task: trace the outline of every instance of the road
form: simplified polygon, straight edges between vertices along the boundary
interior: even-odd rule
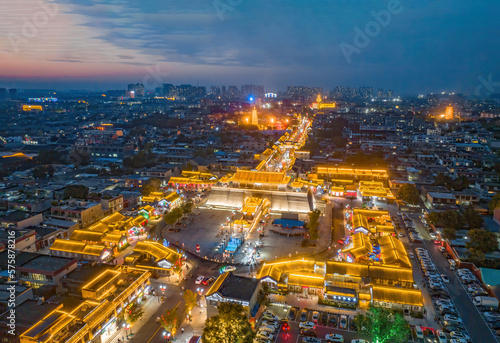
[[[476,308],[472,303],[460,280],[459,280],[454,272],[450,270],[449,263],[430,238],[427,230],[417,215],[411,215],[412,218],[417,228],[424,238],[423,243],[424,247],[428,250],[440,274],[446,274],[450,280],[450,283],[446,285],[457,310],[465,325],[474,343],[491,343],[496,341],[490,330],[484,322]]]

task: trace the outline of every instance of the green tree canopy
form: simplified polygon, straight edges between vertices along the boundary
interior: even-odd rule
[[[418,204],[420,199],[419,197],[419,193],[415,185],[407,183],[403,185],[399,189],[398,193],[398,197],[400,198],[407,203],[414,205]]]
[[[494,197],[492,199],[489,204],[489,208],[492,213],[496,208],[500,208],[500,193],[496,193]]]
[[[126,310],[125,318],[126,322],[132,325],[142,318],[144,314],[144,312],[140,306],[135,302],[134,302],[132,306]]]
[[[473,229],[468,232],[469,239],[470,239],[467,245],[468,248],[480,251],[484,253],[493,251],[498,250],[498,245],[497,238],[496,234],[483,229]]]
[[[476,211],[472,205],[470,205],[465,208],[463,215],[464,220],[467,225],[468,229],[476,229],[481,228],[482,225],[484,221],[480,214]]]
[[[384,343],[388,342],[395,343],[400,343],[407,342],[411,332],[408,324],[402,314],[385,308],[377,307],[372,306],[366,314],[358,314],[354,320],[360,332],[370,337],[373,342],[380,343]]]
[[[196,306],[197,302],[197,294],[194,292],[188,289],[189,290],[185,290],[183,296],[185,302],[185,306],[188,312],[190,311]]]
[[[149,194],[153,192],[157,192],[161,190],[161,180],[157,178],[150,178],[141,188],[141,194],[144,196],[148,196]]]
[[[169,225],[173,225],[182,217],[183,213],[182,209],[178,207],[164,214],[163,218],[166,224]]]
[[[456,230],[452,228],[446,228],[441,232],[443,233],[443,237],[446,239],[452,240],[456,238]]]
[[[192,212],[194,205],[194,204],[192,200],[188,200],[184,202],[181,207],[183,214],[188,214]]]
[[[52,165],[47,165],[45,166],[38,166],[33,169],[33,177],[39,179],[50,177],[52,177],[55,171]]]
[[[319,225],[319,219],[321,215],[321,211],[317,209],[316,210],[309,212],[309,218],[308,229],[309,237],[311,241],[316,241],[319,237],[319,233],[318,229]]]
[[[207,320],[203,331],[202,340],[205,343],[252,343],[254,334],[243,309],[243,306],[239,304],[222,302],[218,306],[218,315],[212,317]]]
[[[463,228],[465,223],[464,222],[463,217],[460,212],[453,210],[448,210],[443,212],[439,212],[435,211],[430,213],[428,217],[429,222],[439,227],[449,228],[457,230]]]
[[[166,311],[164,315],[160,316],[159,324],[167,331],[172,333],[173,336],[179,326],[179,317],[177,311],[177,306],[176,308],[169,310]]]

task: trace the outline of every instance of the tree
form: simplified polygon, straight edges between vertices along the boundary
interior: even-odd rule
[[[194,204],[192,200],[188,200],[184,202],[181,207],[183,214],[187,214],[191,213],[194,206]]]
[[[480,266],[484,264],[486,260],[486,257],[484,253],[480,250],[472,248],[470,248],[467,255],[467,259],[471,262],[475,264],[476,266]]]
[[[239,304],[222,302],[218,306],[218,315],[212,317],[207,320],[203,331],[202,340],[205,343],[252,343],[254,334],[243,309],[243,306]]]
[[[491,212],[494,212],[495,209],[500,208],[500,193],[496,193],[494,197],[492,199],[489,204],[489,208]]]
[[[164,315],[161,316],[159,322],[162,327],[167,331],[174,335],[179,325],[179,319],[177,311],[177,308],[175,308],[171,310],[167,310]]]
[[[125,318],[126,322],[132,325],[142,318],[144,314],[144,312],[140,306],[135,302],[134,302],[132,306],[126,310]]]
[[[498,243],[496,234],[483,229],[473,229],[468,231],[469,241],[467,244],[467,248],[477,250],[485,253],[493,251],[498,250]]]
[[[63,195],[64,199],[74,198],[81,199],[88,199],[89,189],[88,187],[81,185],[70,185],[65,188]]]
[[[157,192],[161,190],[161,180],[157,178],[151,178],[142,186],[141,193],[143,196],[147,196],[151,193],[153,192]]]
[[[177,207],[168,212],[164,214],[163,218],[166,224],[169,225],[173,225],[182,217],[183,213],[181,208]]]
[[[456,230],[464,228],[464,220],[462,215],[460,212],[453,210],[448,210],[443,212],[431,212],[428,216],[429,222],[437,226],[441,227],[450,228]]]
[[[38,166],[33,169],[33,177],[37,179],[43,179],[47,177],[47,173],[45,170],[44,166]]]
[[[398,192],[398,197],[400,198],[407,203],[414,205],[418,204],[420,199],[419,197],[419,193],[415,185],[407,183],[403,185],[402,185]]]
[[[309,237],[311,241],[316,241],[319,237],[319,233],[318,229],[319,225],[319,219],[321,215],[321,211],[317,209],[316,210],[309,212],[309,222],[308,227]]]
[[[481,228],[482,225],[484,221],[480,214],[476,211],[472,205],[470,205],[465,208],[463,215],[464,220],[467,225],[469,229],[476,229]]]
[[[183,297],[185,302],[185,306],[188,312],[192,310],[197,304],[197,294],[189,289],[184,292]]]
[[[444,239],[452,240],[456,238],[456,230],[452,228],[446,228],[442,231]]]
[[[407,323],[402,314],[385,308],[372,306],[366,314],[358,314],[354,320],[358,328],[360,328],[360,332],[370,337],[373,342],[382,343],[388,342],[395,343],[400,343],[407,342],[410,335],[411,331]]]

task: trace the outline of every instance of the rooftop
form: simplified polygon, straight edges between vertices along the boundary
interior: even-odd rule
[[[261,280],[234,275],[231,271],[220,276],[218,280],[214,284],[214,288],[217,287],[217,289],[211,289],[207,292],[207,296],[208,296],[214,293],[218,293],[222,296],[227,298],[240,300],[245,301],[250,301],[250,300],[257,288],[260,281]],[[219,279],[223,280],[221,283]]]
[[[22,269],[27,269],[39,271],[51,272],[55,272],[62,268],[63,268],[71,264],[75,264],[76,260],[68,258],[59,257],[44,255],[39,255],[35,258],[26,263],[21,266]]]

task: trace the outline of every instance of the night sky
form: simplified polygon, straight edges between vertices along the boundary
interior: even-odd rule
[[[262,84],[270,91],[284,90],[287,85],[321,86],[330,89],[336,86],[370,86],[395,90],[399,94],[439,91],[473,92],[482,77],[500,81],[499,45],[499,26],[500,0],[385,0],[381,1],[365,0],[175,0],[64,0],[55,5],[49,0],[1,0],[0,5],[0,87],[76,89],[96,89],[123,88],[130,82],[143,82],[149,90],[163,83],[187,83],[203,85],[242,84]],[[391,16],[381,15],[379,25],[374,16],[382,12]],[[368,40],[354,39],[360,35],[366,35],[368,29]]]

